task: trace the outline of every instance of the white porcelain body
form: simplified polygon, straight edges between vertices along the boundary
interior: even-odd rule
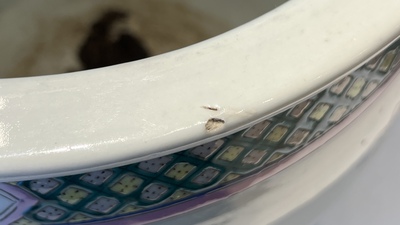
[[[175,152],[239,130],[320,90],[375,54],[398,36],[400,28],[400,2],[396,0],[381,1],[371,0],[367,2],[360,0],[293,0],[238,28],[211,39],[189,47],[140,61],[99,69],[59,75],[0,80],[0,174],[0,180],[17,180],[74,173],[121,165]],[[205,125],[210,118],[219,118],[225,121],[224,126],[215,132],[207,132]],[[218,111],[207,110],[203,106],[217,107]]]

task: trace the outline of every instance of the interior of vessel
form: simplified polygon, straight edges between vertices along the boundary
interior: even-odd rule
[[[287,0],[250,0],[246,1],[238,0],[106,0],[99,1],[95,0],[78,1],[64,0],[40,0],[34,1],[12,0],[1,0],[0,5],[0,61],[0,78],[24,77],[65,73],[97,68],[139,60],[185,47],[221,34],[260,16],[284,3]]]

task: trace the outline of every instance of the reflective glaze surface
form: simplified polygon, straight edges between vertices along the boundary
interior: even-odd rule
[[[327,89],[286,111],[235,134],[184,151],[121,167],[97,171],[71,176],[24,181],[12,184],[20,191],[36,197],[37,203],[24,213],[24,217],[14,224],[22,224],[28,221],[41,224],[59,224],[112,219],[124,216],[130,216],[130,220],[135,222],[135,216],[148,215],[148,220],[158,214],[166,217],[179,213],[179,211],[165,213],[164,210],[173,205],[178,205],[185,202],[189,204],[193,199],[206,198],[208,192],[220,193],[218,199],[231,194],[232,186],[238,191],[250,185],[245,185],[241,188],[239,184],[245,182],[254,175],[267,172],[297,151],[305,147],[329,130],[337,125],[373,93],[392,73],[393,68],[397,68],[400,60],[398,41],[362,67],[355,71]],[[139,218],[136,222],[143,222],[147,219]],[[197,204],[193,203],[185,211]]]
[[[87,172],[95,169],[103,169],[147,160],[196,146],[238,131],[262,120],[285,107],[316,92],[338,78],[338,74],[344,74],[366,60],[398,36],[400,17],[398,0],[377,1],[345,0],[293,0],[247,24],[217,37],[190,47],[141,61],[101,69],[62,75],[0,80],[0,166],[0,179],[6,181],[48,177]],[[208,131],[204,125],[212,118],[223,120],[225,124],[213,132]],[[204,107],[218,107],[217,111],[205,109]],[[321,111],[330,110],[329,106],[322,106]],[[318,119],[321,114],[314,114],[313,118]]]

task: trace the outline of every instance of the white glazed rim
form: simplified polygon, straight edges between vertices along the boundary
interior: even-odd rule
[[[166,54],[135,62],[99,69],[61,75],[26,78],[0,79],[0,180],[29,179],[78,173],[135,162],[175,152],[234,132],[277,112],[325,87],[370,58],[394,40],[400,33],[400,1],[390,0],[383,3],[377,0],[366,2],[359,0],[292,0],[272,11],[232,31],[195,45]],[[213,132],[206,132],[205,124],[211,117],[225,120],[223,127]],[[208,110],[202,106],[218,107],[218,111]]]

